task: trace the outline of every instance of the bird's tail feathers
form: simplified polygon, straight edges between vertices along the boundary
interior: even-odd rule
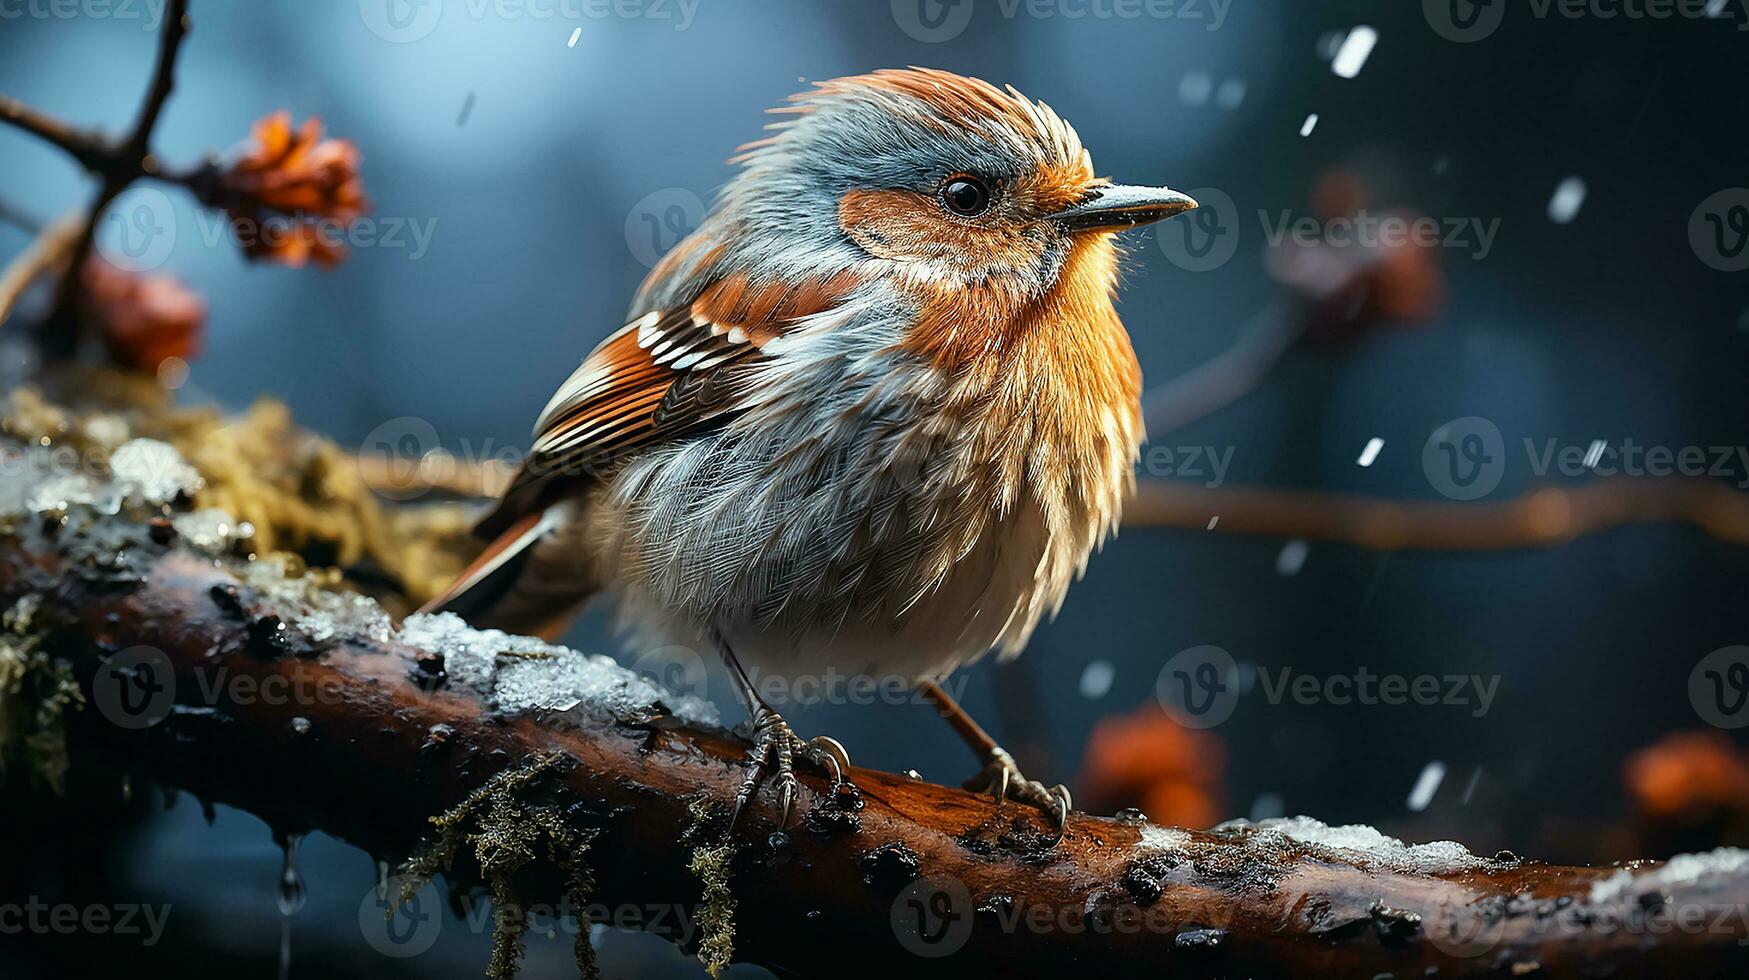
[[[518,578],[535,545],[559,523],[558,507],[551,507],[529,513],[505,526],[445,591],[421,606],[417,613],[453,612],[475,626],[485,625],[481,620],[489,618],[492,607],[514,590]]]

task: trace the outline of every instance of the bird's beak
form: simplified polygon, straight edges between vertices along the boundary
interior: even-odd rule
[[[1166,188],[1119,185],[1109,185],[1093,189],[1088,196],[1074,206],[1051,215],[1051,219],[1070,232],[1108,228],[1124,229],[1152,223],[1197,208],[1197,202],[1186,194]]]

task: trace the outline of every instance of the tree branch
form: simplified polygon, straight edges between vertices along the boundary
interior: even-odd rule
[[[1066,974],[1285,977],[1320,975],[1559,976],[1726,977],[1749,965],[1742,908],[1749,906],[1749,864],[1738,851],[1621,872],[1472,857],[1453,844],[1408,848],[1361,830],[1304,825],[1188,832],[1078,814],[1054,847],[1030,810],[900,776],[855,769],[861,809],[807,773],[798,826],[777,837],[769,798],[737,829],[727,869],[735,958],[808,975],[845,971],[947,977]],[[725,834],[723,815],[740,779],[744,740],[610,699],[562,712],[506,708],[507,680],[464,684],[464,665],[487,634],[455,633],[452,649],[421,649],[369,611],[339,618],[309,583],[279,579],[269,567],[192,552],[169,527],[72,508],[64,517],[13,519],[0,552],[0,602],[37,596],[33,628],[77,678],[91,707],[72,720],[73,759],[142,766],[157,779],[254,812],[279,829],[321,828],[382,856],[414,853],[440,813],[457,813],[507,778],[538,793],[580,838],[595,838],[586,856],[598,904],[695,907],[702,898],[694,857]],[[161,658],[177,703],[159,724],[124,729],[104,713],[105,686],[138,676],[141,646]],[[557,872],[518,875],[523,895],[558,894]],[[133,649],[133,674],[114,670],[122,649]],[[545,655],[522,648],[513,665]]]

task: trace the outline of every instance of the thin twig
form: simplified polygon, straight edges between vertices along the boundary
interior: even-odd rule
[[[117,149],[98,134],[79,129],[36,110],[10,97],[0,96],[0,122],[5,122],[48,142],[71,155],[86,169],[94,173],[103,173],[110,165]]]
[[[1247,320],[1233,346],[1214,359],[1145,393],[1143,402],[1146,430],[1156,439],[1209,414],[1251,392],[1304,333],[1308,319],[1290,303],[1277,303]]]
[[[171,0],[160,43],[154,74],[139,116],[129,141],[128,148],[139,160],[142,170],[149,175],[158,169],[149,158],[149,142],[162,110],[174,88],[174,69],[181,45],[190,27],[188,16],[188,0]]]
[[[60,219],[42,231],[25,251],[13,259],[0,276],[0,326],[5,324],[24,293],[39,276],[65,268],[78,236],[82,233],[86,223],[85,211],[78,210]]]
[[[80,284],[79,271],[91,254],[98,225],[115,199],[137,178],[155,173],[158,168],[150,153],[151,136],[164,105],[173,89],[175,64],[189,25],[187,14],[188,0],[170,0],[159,43],[154,73],[137,120],[129,136],[100,171],[104,177],[89,212],[89,220],[73,251],[68,273],[59,283],[50,315],[51,322],[70,324]]]
[[[479,461],[463,459],[446,453],[431,453],[416,461],[378,453],[361,453],[353,459],[366,486],[374,492],[392,499],[407,500],[430,493],[458,498],[489,499],[502,495],[508,488],[515,474],[515,468],[497,459]]]
[[[33,234],[39,234],[43,231],[44,223],[34,216],[19,208],[0,199],[0,222],[5,222]]]

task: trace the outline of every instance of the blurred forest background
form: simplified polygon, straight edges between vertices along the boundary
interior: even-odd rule
[[[1489,36],[1459,41],[1448,12],[1492,9],[1466,2],[1007,0],[745,0],[487,3],[478,0],[337,0],[321,3],[200,3],[155,145],[170,160],[227,148],[269,109],[284,108],[358,144],[379,235],[321,274],[250,265],[188,196],[136,186],[99,240],[108,255],[129,249],[127,220],[142,214],[176,229],[159,263],[208,300],[208,322],[179,397],[240,411],[264,393],[285,400],[301,423],[363,451],[398,449],[406,438],[470,458],[514,455],[548,394],[620,319],[647,266],[692,225],[731,170],[723,161],[767,121],[761,112],[811,81],[888,66],[924,64],[1013,84],[1074,123],[1103,175],[1229,198],[1222,224],[1171,222],[1133,236],[1120,308],[1152,387],[1218,357],[1294,291],[1269,226],[1352,211],[1417,213],[1466,236],[1418,252],[1412,314],[1311,331],[1252,392],[1155,440],[1178,464],[1147,479],[1444,503],[1422,450],[1446,422],[1482,416],[1503,434],[1505,468],[1483,504],[1598,477],[1537,471],[1535,455],[1552,446],[1728,447],[1725,485],[1749,482],[1749,279],[1728,246],[1690,237],[1710,200],[1726,237],[1748,231],[1749,181],[1749,145],[1736,99],[1749,81],[1749,21],[1741,3],[1710,3],[1705,17],[1543,16],[1514,4]],[[1038,779],[1069,782],[1083,805],[1143,805],[1158,819],[1190,822],[1299,813],[1569,863],[1644,856],[1744,840],[1749,802],[1745,741],[1691,697],[1691,671],[1709,652],[1749,642],[1749,549],[1680,523],[1627,526],[1544,549],[1387,553],[1335,543],[1232,534],[1212,529],[1130,527],[1101,554],[1019,663],[971,667],[964,702]],[[136,976],[184,973],[188,963],[263,976],[278,959],[280,848],[255,818],[222,808],[209,828],[198,806],[139,791],[126,829],[87,842],[118,900],[173,904],[166,941],[142,953],[121,940],[0,936],[0,975],[54,976],[123,961]],[[134,114],[154,50],[156,0],[103,6],[0,0],[0,91],[67,120],[121,130]],[[375,872],[364,854],[320,835],[302,848],[310,898],[292,924],[295,976],[476,976],[487,938],[450,926],[430,955],[398,961],[372,953],[355,923]],[[790,715],[799,731],[837,736],[860,764],[956,783],[976,768],[949,730],[918,705],[816,705]],[[1285,668],[1314,677],[1474,675],[1494,690],[1487,704],[1271,703],[1262,686]],[[0,199],[44,221],[86,202],[88,180],[54,148],[0,126]],[[1196,732],[1162,719],[1161,668],[1179,652],[1206,645],[1230,654],[1242,692],[1228,719]],[[699,968],[655,939],[613,932],[602,940],[606,975],[695,975]],[[569,968],[568,939],[532,937],[530,975]],[[594,613],[567,640],[633,662]],[[0,333],[0,385],[16,385],[31,366],[23,344]],[[0,222],[0,257],[24,249],[30,233]],[[710,694],[734,718],[733,699],[713,670]],[[1377,32],[1369,55],[1350,43],[1359,24]],[[1221,233],[1211,260],[1187,236]]]

